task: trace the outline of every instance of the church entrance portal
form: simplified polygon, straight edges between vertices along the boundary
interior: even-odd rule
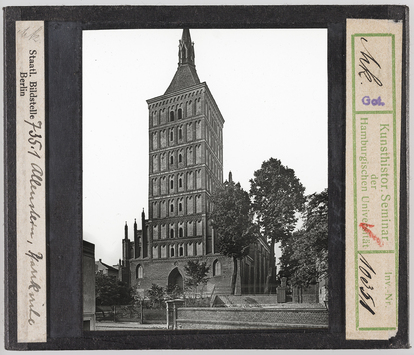
[[[183,290],[183,278],[181,274],[178,269],[179,268],[174,268],[170,273],[168,277],[168,287],[171,289],[173,289],[176,285],[180,287],[181,290]]]

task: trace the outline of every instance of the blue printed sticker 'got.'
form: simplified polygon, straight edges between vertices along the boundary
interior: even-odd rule
[[[365,105],[370,105],[370,104],[374,106],[384,106],[385,104],[386,103],[382,102],[380,95],[377,99],[373,99],[371,100],[369,96],[364,96],[362,99],[362,103]]]

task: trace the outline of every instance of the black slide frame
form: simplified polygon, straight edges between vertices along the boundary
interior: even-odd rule
[[[408,261],[407,122],[408,14],[407,6],[375,6],[141,6],[27,7],[7,7],[4,13],[5,48],[4,52],[5,154],[5,326],[6,348],[20,350],[68,349],[274,349],[397,348],[408,348]],[[88,332],[82,330],[82,30],[150,28],[184,28],[326,28],[328,32],[328,113],[329,269],[329,298],[330,306],[328,330],[179,330]],[[402,100],[399,271],[399,317],[397,336],[386,341],[351,341],[345,339],[345,138],[346,18],[387,19],[403,22]],[[19,20],[45,20],[47,154],[46,159],[47,181],[47,201],[48,319],[48,343],[17,343],[16,264],[16,111],[15,22]]]

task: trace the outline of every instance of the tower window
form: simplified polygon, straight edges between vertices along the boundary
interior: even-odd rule
[[[172,129],[170,132],[170,141],[173,141],[174,139],[174,133]]]
[[[143,267],[139,264],[138,266],[137,264],[136,271],[136,278],[138,279],[142,279],[143,277]]]
[[[174,229],[171,229],[170,232],[170,238],[173,239],[174,237]]]
[[[179,163],[182,163],[182,154],[179,154],[178,159]]]
[[[174,111],[170,111],[170,121],[174,121]]]
[[[219,260],[215,260],[213,263],[213,276],[220,276],[221,274],[221,264]]]
[[[174,181],[172,178],[170,181],[170,188],[173,189],[174,187]]]
[[[174,207],[173,203],[171,203],[170,208],[170,212],[173,213],[174,211]]]
[[[174,158],[172,155],[170,158],[170,164],[173,165],[174,163]]]
[[[179,230],[179,237],[182,238],[183,238],[183,228],[180,227]]]
[[[179,188],[182,188],[182,178],[179,178]]]
[[[182,212],[182,204],[180,201],[179,206],[179,212]]]
[[[182,110],[180,107],[178,110],[178,119],[182,119]]]
[[[179,138],[179,140],[182,140],[183,138],[182,128],[179,128],[178,132]]]
[[[184,248],[181,246],[179,249],[179,256],[183,256],[184,254]]]
[[[170,256],[173,257],[175,256],[175,251],[173,245],[170,250]]]

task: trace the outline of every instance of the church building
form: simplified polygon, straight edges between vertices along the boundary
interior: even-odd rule
[[[207,293],[214,289],[216,293],[230,293],[230,286],[233,269],[232,259],[219,254],[217,246],[217,238],[209,218],[212,209],[211,196],[216,187],[223,182],[223,129],[224,119],[206,83],[201,82],[196,71],[194,46],[188,29],[184,29],[179,43],[178,68],[170,84],[163,95],[147,100],[149,112],[149,181],[148,214],[147,219],[143,211],[141,217],[142,230],[138,230],[136,220],[133,227],[133,240],[129,239],[128,228],[125,224],[125,236],[123,240],[123,251],[120,274],[122,280],[137,288],[142,293],[154,283],[164,287],[177,285],[183,289],[185,273],[184,267],[189,260],[207,261],[210,271]],[[259,240],[250,249],[250,254],[241,261],[239,267],[239,275],[236,285],[236,293],[263,293],[268,266],[269,247],[265,240]]]

